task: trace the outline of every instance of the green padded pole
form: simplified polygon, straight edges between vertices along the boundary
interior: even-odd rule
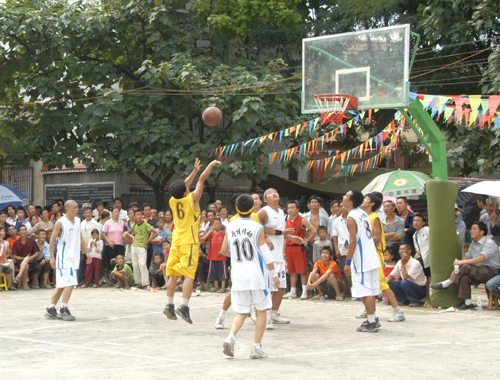
[[[432,283],[440,282],[449,278],[454,269],[453,260],[461,258],[462,248],[456,232],[455,223],[455,211],[454,206],[457,194],[457,185],[454,181],[435,179],[426,182],[427,200],[429,223],[429,231],[430,261]],[[446,308],[460,305],[463,301],[458,299],[458,288],[454,283],[445,291],[433,291],[431,302],[432,306]]]

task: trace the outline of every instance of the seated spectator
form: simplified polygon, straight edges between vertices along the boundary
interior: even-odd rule
[[[16,228],[18,231],[18,235],[19,233],[19,227],[24,224],[27,228],[28,233],[32,229],[32,225],[30,223],[27,219],[27,217],[26,212],[22,206],[18,206],[16,210],[17,217],[13,224]]]
[[[13,243],[21,237],[17,234],[17,230],[15,226],[11,225],[7,228],[7,232],[8,238],[5,240],[9,243],[11,250],[12,252],[13,250]]]
[[[7,219],[8,215],[7,215],[6,211],[2,210],[0,210],[0,228],[4,228],[5,230],[6,235],[7,233],[7,228],[12,224],[7,223]]]
[[[82,288],[89,287],[92,279],[92,275],[94,275],[94,283],[93,287],[96,288],[100,286],[99,282],[100,278],[101,271],[102,265],[102,261],[103,241],[99,237],[99,229],[94,229],[91,233],[91,238],[88,242],[87,245],[90,255],[92,259],[91,263],[86,266],[85,279]],[[87,213],[90,215],[90,210],[88,209]]]
[[[33,272],[32,288],[39,288],[38,281],[38,276],[40,275],[42,268],[34,259],[38,256],[39,248],[34,238],[28,238],[27,233],[28,233],[26,225],[20,225],[19,230],[20,238],[14,242],[12,251],[13,257],[16,261],[16,267],[19,267],[20,271],[13,281],[17,285],[22,280],[24,290],[31,290],[28,286],[28,272],[31,268]]]
[[[403,241],[405,234],[405,224],[404,220],[395,214],[396,204],[392,201],[386,201],[383,205],[383,209],[386,216],[385,220],[383,221],[383,225],[386,243],[386,249],[390,250],[396,258],[399,253],[399,246]]]
[[[500,226],[500,218],[497,217],[500,213],[499,209],[500,203],[499,199],[493,198],[488,198],[486,201],[486,207],[485,205],[486,213],[480,217],[480,221],[484,223],[487,227],[487,234],[484,236],[494,237],[493,233],[492,228]],[[498,245],[500,245],[500,237],[496,236],[492,240]],[[495,219],[495,221],[492,220]]]
[[[497,275],[486,282],[486,289],[499,299],[500,299],[500,275]]]
[[[329,247],[332,251],[333,253],[333,247],[331,241],[328,239],[327,228],[325,225],[322,225],[318,227],[317,232],[317,236],[319,236],[319,239],[315,240],[313,246],[312,263],[315,263],[321,259],[321,251],[325,246]]]
[[[51,269],[50,262],[50,247],[46,240],[47,238],[47,234],[45,230],[40,230],[38,236],[36,240],[39,250],[39,254],[37,258],[36,257],[36,262],[41,266],[42,282],[40,287],[44,289],[48,289],[52,288],[48,284],[48,277],[50,273]]]
[[[10,290],[17,290],[12,284],[12,279],[14,272],[14,262],[11,257],[11,253],[9,245],[4,239],[6,233],[4,228],[0,227],[0,274],[5,272],[7,279],[7,285]]]
[[[218,216],[213,222],[213,230],[202,238],[202,242],[209,242],[208,258],[210,262],[209,273],[209,280],[214,282],[214,287],[210,289],[210,291],[222,293],[226,293],[226,281],[228,277],[227,264],[227,257],[221,254],[221,250],[225,235],[225,231],[221,230],[222,224],[221,220]]]
[[[7,205],[5,210],[6,210],[8,217],[6,221],[8,224],[13,225],[14,225],[15,221],[17,218],[16,211],[16,207],[12,204],[8,204],[10,205]]]
[[[461,214],[458,210],[458,206],[455,202],[455,213],[454,211],[455,219],[455,224],[458,235],[459,234],[461,242],[462,248],[462,257],[465,253],[465,249],[466,231],[466,225],[464,221],[462,219]]]
[[[43,210],[44,209],[40,206],[35,206],[36,212],[36,214],[40,217]]]
[[[207,291],[206,283],[207,277],[208,279],[208,274],[210,263],[208,259],[206,248],[207,243],[202,242],[206,234],[204,231],[200,230],[199,235],[199,251],[198,253],[199,257],[197,271],[196,276],[199,284],[197,290],[203,291]]]
[[[455,260],[453,265],[459,265],[459,273],[452,272],[451,277],[447,280],[436,284],[432,284],[431,287],[436,290],[446,290],[453,282],[459,286],[459,298],[465,299],[465,304],[458,307],[460,309],[473,309],[474,307],[471,298],[471,285],[478,285],[481,283],[486,283],[494,277],[500,275],[500,258],[498,246],[491,238],[487,236],[488,230],[487,225],[482,222],[474,222],[471,227],[470,234],[473,241],[462,260]]]
[[[412,307],[417,307],[425,305],[421,300],[426,297],[427,293],[426,284],[426,278],[422,266],[418,261],[411,257],[411,246],[405,243],[400,246],[401,259],[397,264],[387,279],[388,282],[391,289],[394,293],[399,304],[407,305],[408,303]],[[400,276],[400,281],[394,279]]]
[[[312,298],[314,300],[316,299],[325,300],[325,293],[331,299],[335,298],[338,302],[343,300],[342,294],[345,286],[339,269],[335,261],[333,261],[333,253],[330,247],[326,246],[321,249],[320,254],[321,259],[316,262],[308,280],[307,289],[311,291],[317,288],[319,295]]]
[[[161,287],[165,286],[165,280],[164,276],[166,265],[166,261],[164,261],[164,257],[162,252],[162,254],[154,254],[149,270],[153,283],[153,287]]]
[[[48,211],[44,209],[43,211],[42,209],[41,217],[36,225],[34,225],[31,231],[32,235],[36,236],[37,237],[39,231],[42,230],[48,231],[46,230],[50,228],[54,229],[54,224],[55,223],[50,220],[50,216]]]
[[[117,255],[116,260],[117,264],[116,264],[114,269],[111,273],[112,278],[116,279],[118,284],[116,287],[121,288],[129,289],[133,285],[134,281],[134,275],[132,270],[124,261],[124,255]]]

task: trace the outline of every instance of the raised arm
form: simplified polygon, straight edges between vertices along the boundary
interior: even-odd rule
[[[185,180],[187,190],[191,185],[200,169],[202,165],[201,163],[200,165],[200,160],[197,158],[196,157],[193,170],[187,178]]]
[[[197,183],[195,190],[193,193],[193,202],[195,206],[196,209],[199,209],[199,200],[200,200],[203,193],[203,189],[205,181],[207,180],[213,168],[213,167],[222,165],[221,161],[213,160],[207,167],[200,176]],[[188,188],[188,183],[186,180],[186,185]]]

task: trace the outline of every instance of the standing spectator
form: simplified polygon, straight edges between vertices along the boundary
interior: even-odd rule
[[[329,217],[328,228],[328,234],[330,238],[331,239],[333,235],[333,224],[336,218],[340,216],[341,215],[340,206],[340,202],[339,200],[335,200],[330,203],[331,216]]]
[[[36,209],[34,205],[32,204],[31,204],[27,207],[27,211],[28,217],[29,217],[37,215]]]
[[[458,206],[455,202],[455,224],[457,232],[459,233],[462,246],[462,257],[465,253],[465,249],[466,231],[466,225],[464,221],[462,219],[458,210]]]
[[[224,224],[225,228],[229,222],[228,217],[228,208],[225,206],[221,206],[219,210],[219,215],[223,226]]]
[[[151,211],[151,207],[149,203],[143,203],[142,206],[143,213],[144,217],[144,221],[145,221],[149,224],[155,229],[157,229],[158,225],[157,224],[157,219],[153,216]],[[153,245],[150,243],[147,247],[147,265],[149,269],[149,267],[152,260],[153,252]]]
[[[429,235],[429,227],[426,226],[426,218],[419,214],[415,214],[413,222],[413,225],[416,231],[413,237],[415,250],[415,257],[422,265],[424,272],[425,276],[430,280],[431,275],[430,264],[430,258]]]
[[[402,219],[403,219],[404,223],[405,231],[405,235],[403,240],[405,244],[409,244],[413,253],[415,250],[413,243],[413,235],[415,232],[413,225],[413,221],[414,213],[409,210],[409,205],[408,201],[406,197],[398,197],[396,202],[396,206],[399,214]]]
[[[128,218],[128,214],[127,211],[122,208],[123,202],[122,204],[122,200],[118,197],[115,197],[113,200],[113,207],[119,210],[119,220],[126,222]]]
[[[166,210],[165,213],[164,217],[166,221],[166,225],[170,230],[172,234],[174,230],[174,228],[173,215],[171,211],[172,210]]]
[[[426,278],[422,266],[418,261],[411,257],[411,249],[408,244],[404,243],[400,247],[401,260],[397,264],[387,279],[391,289],[395,294],[399,304],[408,304],[412,307],[424,306],[421,300],[426,297],[427,293],[426,284]],[[394,280],[395,277],[400,277],[401,281]]]
[[[254,206],[253,213],[258,213],[258,212],[261,208],[263,203],[262,199],[260,195],[256,193],[254,193],[250,196],[253,198],[254,202]]]
[[[316,195],[314,195],[309,198],[308,202],[308,206],[310,211],[302,216],[309,221],[311,225],[315,227],[317,231],[320,226],[328,226],[329,221],[328,216],[323,212],[319,212],[323,205],[323,201],[322,198]],[[314,239],[315,241],[319,239],[319,235],[316,235]],[[308,233],[305,234],[308,236]]]
[[[318,240],[314,241],[313,248],[312,262],[313,264],[317,262],[317,261],[321,259],[321,251],[323,247],[327,247],[331,249],[333,252],[333,247],[331,242],[328,238],[327,227],[323,225],[322,225],[318,227],[317,235],[320,236]]]
[[[8,217],[6,221],[8,224],[13,225],[14,225],[16,218],[17,220],[16,210],[15,206],[12,204],[10,204],[6,206],[6,210]]]
[[[13,224],[16,228],[18,231],[18,235],[19,233],[19,227],[22,225],[26,226],[28,233],[32,228],[32,227],[30,223],[26,218],[27,217],[26,212],[22,206],[19,206],[16,211],[17,215],[17,217]]]
[[[158,232],[149,224],[144,221],[143,213],[140,209],[135,212],[135,224],[128,232],[124,232],[123,236],[133,240],[132,254],[132,258],[134,277],[137,286],[145,288],[149,285],[149,277],[148,268],[146,264],[147,260],[147,247],[151,240],[152,240],[157,236]],[[130,235],[135,231],[135,236]]]
[[[199,233],[199,252],[198,250],[199,258],[197,272],[196,276],[199,283],[198,290],[203,291],[207,290],[206,281],[208,277],[208,273],[210,264],[207,253],[206,247],[207,243],[204,243],[204,238],[206,234],[204,230],[200,230]]]
[[[99,283],[102,264],[102,260],[103,242],[99,237],[99,230],[96,228],[91,231],[91,239],[88,240],[87,247],[89,252],[92,259],[91,263],[86,267],[85,278],[84,284],[81,288],[89,287],[92,279],[92,275],[94,275],[94,283],[93,287],[96,288],[100,286]]]
[[[164,228],[166,224],[165,218],[161,217],[160,219],[159,217],[157,224],[158,228],[156,230],[158,233],[157,237],[151,242],[153,246],[153,255],[161,255],[163,259],[163,251],[162,244],[163,240],[167,240],[171,241],[171,234],[168,228]]]
[[[462,309],[474,309],[471,297],[471,285],[478,285],[481,283],[486,283],[494,277],[500,275],[500,258],[498,246],[491,238],[487,236],[487,225],[480,221],[473,223],[470,230],[470,234],[473,241],[462,260],[455,260],[453,265],[459,265],[459,273],[453,272],[450,278],[442,282],[436,284],[432,284],[431,287],[436,290],[446,290],[453,282],[459,286],[459,292],[458,297],[465,299],[465,304],[457,308]]]
[[[92,231],[96,229],[99,231],[99,239],[100,237],[102,228],[98,222],[92,218],[92,210],[88,204],[87,204],[82,207],[83,213],[83,221],[81,221],[80,227],[83,243],[89,249],[88,245],[92,238]],[[86,255],[81,252],[80,261],[78,272],[78,282],[81,283],[85,281],[86,273]],[[102,248],[99,254],[99,259],[101,257]],[[100,260],[99,264],[102,262]],[[93,267],[95,268],[95,264]]]
[[[48,289],[52,288],[48,285],[48,278],[51,270],[50,263],[50,249],[49,244],[46,240],[47,238],[47,234],[45,230],[40,230],[36,241],[38,245],[39,250],[39,254],[36,260],[41,267],[42,281],[41,288]]]
[[[405,227],[404,220],[395,214],[396,204],[392,201],[386,201],[383,205],[383,209],[386,216],[385,221],[383,221],[384,232],[385,236],[387,249],[390,250],[395,258],[399,254],[399,246],[403,241],[405,233]]]
[[[124,238],[125,248],[125,256],[124,254],[125,261],[128,265],[132,267],[132,246],[133,240],[128,240],[127,242]],[[129,232],[135,223],[134,210],[133,208],[129,208],[128,213],[128,219],[126,222],[124,227],[126,232]]]
[[[41,266],[34,260],[38,255],[39,249],[36,241],[32,238],[28,238],[27,234],[28,232],[25,225],[21,225],[19,228],[19,232],[20,238],[14,242],[12,251],[13,257],[16,261],[16,265],[20,270],[18,274],[14,279],[14,283],[17,284],[22,280],[24,290],[29,290],[28,283],[28,270],[32,269],[33,271],[32,288],[39,288],[38,278],[41,273]]]
[[[12,284],[12,278],[15,270],[14,263],[11,257],[11,253],[9,244],[4,240],[6,232],[4,228],[0,226],[0,274],[5,273],[7,277],[7,285],[10,290],[17,290]]]
[[[7,221],[7,216],[8,218],[6,211],[2,210],[0,210],[0,227],[5,229],[6,231],[11,224],[10,225]]]
[[[49,214],[50,214],[52,220],[54,220],[55,213],[60,212],[59,202],[53,202],[51,205]]]
[[[215,203],[216,209],[216,213],[217,213],[219,217],[220,215],[220,210],[223,205],[223,204],[222,200],[216,200]]]
[[[106,246],[103,257],[106,272],[110,274],[116,264],[116,255],[124,255],[124,247],[123,234],[125,230],[125,223],[119,219],[119,211],[116,207],[112,212],[111,218],[104,225],[102,232],[102,239],[106,242]],[[109,278],[111,285],[111,274]]]
[[[105,210],[104,205],[105,204],[101,201],[99,200],[95,202],[95,208],[93,212],[93,216],[95,220],[99,222],[104,211],[109,213],[109,210]]]
[[[367,315],[367,320],[356,330],[360,332],[378,332],[379,326],[379,322],[375,313],[376,309],[375,300],[380,291],[380,286],[378,269],[380,264],[373,239],[373,235],[368,215],[358,207],[363,203],[363,194],[357,190],[350,190],[344,197],[343,203],[348,211],[347,225],[349,236],[349,246],[347,254],[346,265],[344,269],[346,275],[351,275],[352,270],[352,296],[362,299]]]
[[[488,196],[486,195],[477,195],[477,205],[480,210],[480,217],[486,214],[486,201],[488,198]]]
[[[206,228],[208,224],[207,213],[207,211],[206,210],[202,210],[200,216],[200,220],[199,231],[205,231]]]
[[[214,230],[203,237],[203,242],[210,242],[208,253],[208,260],[210,261],[209,276],[209,280],[214,282],[214,288],[210,291],[216,291],[220,293],[225,293],[226,281],[228,276],[227,267],[227,257],[221,254],[221,248],[225,236],[225,232],[221,230],[222,223],[220,218],[218,216],[214,221]],[[219,283],[222,286],[219,288]]]
[[[99,221],[99,224],[101,233],[101,235],[105,224],[110,218],[111,215],[110,214],[108,211],[103,211],[101,214]]]
[[[287,273],[289,273],[291,285],[291,292],[284,297],[289,298],[297,298],[297,288],[298,274],[301,277],[302,291],[301,299],[308,299],[307,288],[307,256],[304,244],[298,244],[288,239],[285,243],[285,247],[286,259],[288,263]],[[316,235],[316,229],[304,218],[299,215],[300,204],[297,200],[292,200],[287,203],[287,209],[289,218],[286,222],[286,227],[285,231],[294,231],[290,233],[303,239],[304,240],[306,228],[311,232],[309,238],[303,243],[311,243]]]
[[[341,272],[343,281],[346,285],[343,296],[351,296],[351,288],[352,284],[351,280],[351,276],[347,276],[344,271],[348,248],[349,246],[349,237],[347,227],[347,220],[348,212],[342,202],[340,205],[340,216],[335,219],[332,232],[333,234],[333,243],[335,255],[338,261],[338,265]]]
[[[336,263],[333,259],[333,251],[328,247],[322,247],[320,255],[321,259],[315,262],[313,270],[310,275],[307,284],[307,289],[311,291],[317,288],[319,295],[312,298],[314,299],[325,300],[325,294],[330,298],[339,301],[343,301],[343,296],[342,296],[345,284],[342,280],[340,271]]]
[[[492,227],[496,226],[500,226],[500,218],[497,217],[500,213],[499,208],[500,202],[495,198],[488,198],[486,201],[486,213],[480,217],[480,221],[486,224],[487,228],[487,236],[493,237],[492,230]],[[500,239],[493,238],[493,241],[499,245]],[[494,224],[492,219],[496,220]]]

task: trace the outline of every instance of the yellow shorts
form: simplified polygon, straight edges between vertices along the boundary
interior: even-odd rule
[[[388,284],[385,279],[384,271],[385,263],[384,259],[383,254],[377,251],[377,252],[381,266],[378,268],[380,287],[380,291],[382,291],[386,290],[390,288]]]
[[[198,263],[198,244],[191,244],[189,245],[184,245],[173,247],[171,248],[167,262],[166,271],[166,276],[178,276],[176,277],[184,276],[189,278],[194,279],[196,274]]]

